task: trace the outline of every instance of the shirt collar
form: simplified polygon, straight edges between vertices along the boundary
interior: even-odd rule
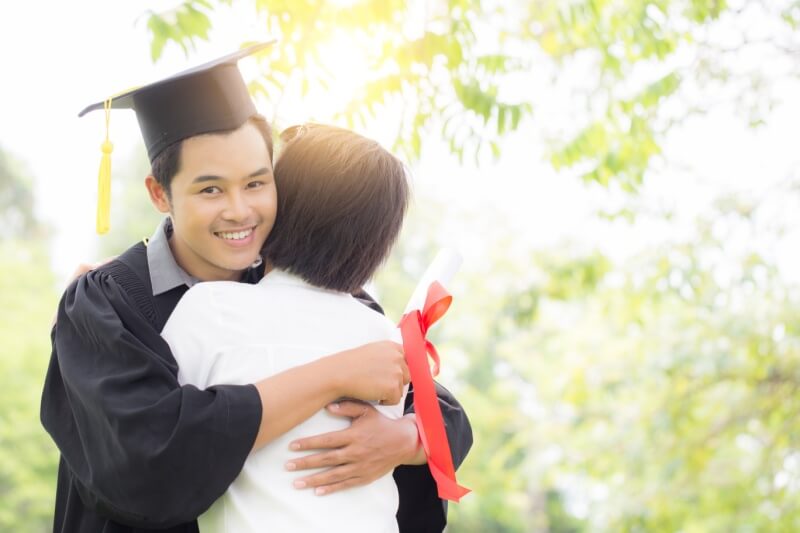
[[[302,286],[310,288],[314,288],[315,287],[300,277],[296,275],[280,269],[272,269],[271,271],[265,274],[263,278],[259,282],[259,284],[266,283],[274,284],[272,283],[287,285]]]
[[[190,288],[201,280],[190,275],[177,264],[169,244],[169,239],[172,233],[172,223],[170,217],[165,217],[159,225],[148,242],[147,249],[147,259],[153,296],[157,296],[180,286],[184,285]]]
[[[267,273],[259,280],[258,284],[283,285],[287,285],[304,288],[310,290],[334,294],[341,294],[346,296],[350,296],[343,292],[316,286],[297,275],[280,269],[274,269]]]
[[[185,286],[190,288],[201,281],[201,280],[189,274],[177,264],[171,249],[169,241],[173,231],[172,224],[170,217],[165,217],[157,228],[147,244],[147,259],[153,296],[158,296],[180,286]],[[263,275],[263,264],[260,257],[243,274],[241,281],[249,283],[257,283]]]

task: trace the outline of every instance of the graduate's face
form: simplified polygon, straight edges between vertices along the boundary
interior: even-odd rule
[[[264,138],[256,126],[248,122],[230,134],[220,135],[205,135],[189,138],[183,142],[179,170],[171,182],[169,197],[159,199],[152,180],[147,184],[154,202],[160,211],[171,213],[174,231],[171,241],[172,250],[180,266],[190,274],[204,281],[231,279],[238,279],[242,271],[257,260],[259,252],[275,221],[277,201],[271,161]]]

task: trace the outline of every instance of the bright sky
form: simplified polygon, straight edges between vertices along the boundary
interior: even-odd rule
[[[414,168],[418,192],[447,200],[453,206],[445,239],[465,253],[468,261],[482,261],[491,232],[513,232],[520,246],[555,244],[567,238],[621,257],[654,240],[690,231],[690,221],[722,191],[742,191],[757,195],[775,183],[798,176],[800,154],[797,149],[800,84],[788,82],[776,87],[778,103],[766,126],[753,131],[724,104],[710,114],[689,120],[673,132],[665,146],[666,166],[652,175],[642,200],[652,205],[674,208],[678,214],[670,224],[642,223],[632,228],[619,224],[597,226],[590,215],[596,208],[618,205],[618,197],[581,184],[571,172],[555,173],[544,160],[546,150],[535,134],[535,123],[528,124],[504,142],[502,160],[476,168],[469,162],[463,167],[434,139],[426,139],[423,158]],[[5,74],[0,103],[0,144],[26,162],[36,178],[40,214],[56,228],[53,265],[62,277],[81,261],[96,260],[94,228],[96,177],[103,131],[101,112],[79,119],[76,113],[86,105],[131,86],[158,79],[233,50],[246,38],[266,38],[246,7],[217,16],[212,43],[205,43],[187,60],[179,49],[168,47],[163,59],[155,66],[150,62],[144,3],[85,0],[77,2],[16,2],[0,12],[0,51]],[[537,121],[566,122],[569,93],[537,86]],[[111,119],[112,137],[120,160],[141,144],[133,113],[115,113]],[[789,273],[800,273],[800,235],[795,231],[766,250]],[[346,87],[337,87],[332,95],[320,95],[301,104],[288,102],[279,111],[285,120],[303,121],[328,106],[332,97],[346,93]],[[145,4],[156,11],[175,6],[174,1],[149,1]],[[777,217],[798,207],[796,202],[776,207]],[[347,42],[339,43],[331,58],[345,56]],[[358,76],[357,62],[350,61],[350,70],[342,79]],[[365,131],[367,135],[385,139],[386,131]],[[471,218],[484,210],[482,223]],[[746,59],[757,63],[765,59],[757,56]],[[358,58],[358,51],[351,51],[349,58]]]

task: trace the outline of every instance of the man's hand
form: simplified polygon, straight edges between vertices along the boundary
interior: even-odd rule
[[[290,461],[285,467],[289,470],[301,470],[324,467],[332,467],[327,470],[295,481],[295,488],[313,488],[318,496],[369,483],[392,471],[395,467],[405,464],[424,464],[426,460],[419,438],[413,415],[396,420],[387,418],[370,405],[354,401],[344,401],[327,406],[331,414],[352,418],[352,425],[347,429],[298,440],[291,444],[292,450],[323,450],[312,455]]]

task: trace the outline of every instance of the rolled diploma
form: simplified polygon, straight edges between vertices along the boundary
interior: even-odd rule
[[[429,287],[432,282],[437,281],[447,288],[447,286],[460,267],[463,260],[462,256],[456,251],[450,248],[442,248],[437,254],[432,262],[422,276],[412,294],[404,311],[404,315],[413,310],[422,310],[424,306]]]

